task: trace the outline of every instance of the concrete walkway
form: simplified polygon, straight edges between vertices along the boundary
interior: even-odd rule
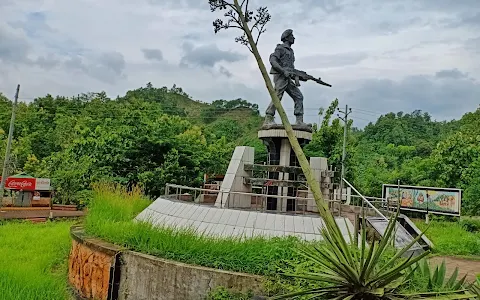
[[[52,210],[48,208],[34,208],[14,209],[16,210],[5,208],[0,208],[0,220],[19,219],[40,219],[55,218],[59,218],[80,217],[85,215],[85,212],[81,211],[74,211]]]
[[[463,276],[467,275],[467,281],[472,282],[476,280],[476,275],[480,273],[480,260],[471,260],[462,258],[447,256],[436,256],[429,259],[430,264],[432,268],[435,268],[436,266],[441,264],[444,259],[447,270],[447,275],[450,276],[454,271],[457,266],[459,274],[457,278],[459,279],[463,278]]]

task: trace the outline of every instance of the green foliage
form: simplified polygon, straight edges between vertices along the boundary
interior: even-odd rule
[[[257,105],[242,99],[213,101],[210,105],[193,100],[178,86],[156,88],[149,82],[145,87],[129,91],[123,96],[111,100],[104,92],[83,94],[76,97],[67,97],[47,95],[27,104],[20,103],[17,110],[12,156],[8,174],[24,171],[35,176],[52,178],[52,183],[57,190],[54,202],[78,204],[85,201],[78,192],[91,189],[91,183],[104,179],[128,185],[142,184],[150,197],[155,197],[163,192],[165,182],[169,181],[199,187],[204,173],[224,174],[235,146],[251,146],[255,148],[255,161],[261,163],[267,161],[266,148],[256,136],[262,122]],[[428,114],[420,111],[391,113],[384,114],[361,130],[355,128],[355,114],[347,125],[348,130],[346,166],[346,176],[364,195],[381,197],[383,183],[395,183],[443,187],[462,188],[462,215],[480,215],[480,109],[466,114],[459,121],[435,122]],[[336,98],[327,109],[319,111],[324,120],[315,129],[312,140],[304,149],[307,156],[323,156],[328,158],[330,164],[340,170],[342,154],[344,123],[334,116],[340,102]],[[12,102],[0,94],[0,161],[4,156]]]
[[[443,255],[456,255],[475,256],[479,256],[480,252],[480,232],[473,233],[466,231],[461,224],[453,222],[449,222],[431,221],[428,233],[428,237],[434,245],[433,252]],[[421,230],[423,230],[428,226],[422,221],[415,221],[416,226]]]
[[[401,184],[458,188],[463,189],[462,214],[480,215],[480,202],[478,196],[480,192],[480,129],[472,124],[478,124],[480,120],[480,107],[476,112],[468,113],[460,121],[444,122],[433,122],[428,114],[415,111],[411,114],[390,113],[380,117],[375,124],[370,124],[362,131],[355,133],[357,141],[353,155],[348,165],[352,170],[348,176],[362,193],[372,196],[381,196],[381,185],[385,183],[396,183],[400,178]]]
[[[473,232],[480,232],[480,219],[466,218],[462,218],[460,222],[460,224],[466,231]]]
[[[27,105],[22,103],[18,107],[14,142],[9,173],[24,171],[34,176],[51,178],[56,191],[54,203],[86,205],[88,201],[87,191],[91,189],[91,183],[106,180],[123,184],[127,186],[142,185],[150,197],[161,195],[167,182],[194,186],[201,186],[204,172],[221,174],[225,172],[237,140],[245,136],[244,129],[251,130],[250,124],[258,124],[251,111],[255,106],[243,100],[236,100],[223,105],[225,109],[246,107],[250,112],[240,123],[225,114],[218,124],[212,123],[211,128],[207,128],[200,122],[199,111],[208,105],[191,100],[181,88],[175,86],[171,88],[154,88],[150,83],[145,87],[127,92],[125,96],[113,100],[108,98],[104,92],[86,94],[71,98],[46,96],[35,100]],[[10,116],[2,111],[0,118],[0,158],[3,158],[6,140],[5,132]],[[11,102],[1,98],[0,106],[11,107]]]
[[[234,110],[242,109],[246,109],[250,111],[253,115],[259,115],[258,105],[250,103],[248,101],[238,98],[238,99],[227,101],[229,100],[216,100],[211,103],[211,105],[205,108],[201,112],[201,116],[204,122],[207,123],[213,122],[215,120],[220,116],[225,113]]]
[[[415,284],[410,287],[416,291],[433,292],[445,292],[459,290],[465,285],[466,275],[462,278],[458,278],[458,268],[457,266],[449,278],[446,273],[447,270],[445,262],[444,260],[441,265],[437,265],[434,270],[428,261],[429,260],[424,259],[423,261],[418,262],[415,266],[411,266],[411,271],[415,271],[414,276],[418,277],[418,280],[414,280]]]
[[[69,233],[71,222],[50,222],[42,224],[33,224],[25,222],[6,222],[0,225],[0,281],[1,299],[10,300],[20,299],[25,300],[34,300],[69,299],[67,280],[67,259],[71,244]]]

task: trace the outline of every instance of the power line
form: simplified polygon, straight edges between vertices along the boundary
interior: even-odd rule
[[[375,111],[368,110],[357,108],[353,108],[353,110],[365,113],[370,113],[376,115],[384,115],[387,113],[383,112],[384,113]]]
[[[355,115],[354,114],[354,119],[357,120],[361,120],[369,122],[375,122],[371,120],[370,120],[360,117],[359,117]],[[352,113],[355,114],[355,113],[356,112]]]

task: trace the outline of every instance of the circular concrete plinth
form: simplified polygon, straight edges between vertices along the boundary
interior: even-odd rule
[[[287,134],[285,129],[281,129],[280,128],[276,129],[262,129],[258,131],[258,138],[272,138],[277,137],[288,138]],[[297,139],[312,140],[312,132],[301,130],[297,130],[293,127],[295,136]]]

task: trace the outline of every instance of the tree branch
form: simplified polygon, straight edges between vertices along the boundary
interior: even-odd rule
[[[250,32],[254,29],[256,29],[257,33],[255,40],[255,45],[257,45],[261,36],[265,31],[265,26],[268,21],[270,21],[271,17],[266,7],[259,7],[254,17],[254,12],[249,10],[249,0],[243,0],[240,4],[236,1],[216,0],[209,0],[209,2],[212,12],[218,10],[229,10],[224,14],[225,20],[217,19],[213,23],[215,33],[218,33],[221,29],[236,28],[242,30],[242,35],[235,38],[235,41],[246,46],[252,54],[253,50],[247,38],[246,31]],[[254,19],[254,22],[252,26],[247,25]]]

